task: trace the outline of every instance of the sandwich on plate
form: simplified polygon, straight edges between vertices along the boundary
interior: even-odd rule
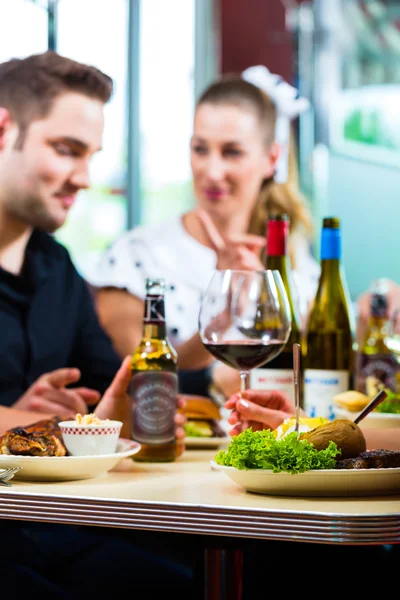
[[[203,438],[226,437],[227,434],[221,425],[222,417],[219,407],[214,401],[207,397],[191,395],[180,395],[185,401],[185,407],[179,410],[186,416],[187,420],[185,424],[185,433],[188,438]]]

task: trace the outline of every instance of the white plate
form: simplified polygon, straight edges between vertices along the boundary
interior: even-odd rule
[[[212,468],[219,470],[247,491],[266,495],[295,496],[374,496],[400,493],[400,468],[336,470],[313,470],[298,474],[291,474],[283,472],[274,473],[270,470],[252,469],[244,470],[218,465],[215,461],[211,461]]]
[[[400,414],[388,413],[382,413],[373,411],[367,415],[359,424],[363,427],[380,427],[391,428],[400,427]],[[335,407],[335,416],[339,419],[347,419],[354,420],[361,411],[353,412],[340,407]]]
[[[213,449],[227,446],[231,442],[231,438],[228,436],[226,437],[185,437],[185,446],[189,449],[198,449],[202,448],[207,449]]]
[[[114,467],[122,459],[136,454],[140,449],[141,445],[134,441],[120,438],[117,444],[117,450],[114,454],[86,456],[41,457],[6,455],[0,454],[0,468],[17,467],[21,467],[21,470],[16,473],[14,478],[19,480],[56,481],[67,481],[87,479],[97,477],[105,473]]]

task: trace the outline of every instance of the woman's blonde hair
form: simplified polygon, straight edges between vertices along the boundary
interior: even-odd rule
[[[295,249],[292,242],[294,231],[298,232],[311,239],[313,232],[313,223],[306,199],[300,191],[296,151],[293,132],[291,129],[289,144],[288,169],[288,180],[284,183],[276,183],[273,177],[263,182],[261,189],[250,220],[249,233],[254,233],[261,236],[265,235],[267,217],[273,214],[287,214],[290,220],[290,227],[289,250],[292,266],[295,267]],[[238,76],[228,75],[213,83],[203,92],[197,102],[197,106],[207,103],[214,104],[227,104],[248,108],[255,113],[260,124],[260,128],[264,133],[264,142],[267,148],[274,142],[277,113],[275,105],[272,99],[258,87]]]

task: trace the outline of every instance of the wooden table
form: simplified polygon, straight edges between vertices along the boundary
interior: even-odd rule
[[[188,450],[174,463],[137,463],[129,459],[121,462],[115,470],[100,478],[71,482],[24,482],[13,479],[13,487],[0,487],[0,518],[125,528],[166,532],[261,539],[359,545],[375,545],[400,543],[400,496],[344,498],[307,498],[267,496],[248,493],[220,472],[211,469],[210,463],[215,451]]]

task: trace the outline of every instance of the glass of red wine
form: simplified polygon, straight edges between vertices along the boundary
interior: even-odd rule
[[[277,356],[283,349],[288,339],[291,329],[291,314],[288,299],[280,273],[276,270],[255,271],[233,270],[218,270],[213,273],[202,300],[199,316],[199,334],[204,345],[211,354],[219,360],[240,371],[242,392],[247,388],[247,376],[250,371],[267,363]]]

